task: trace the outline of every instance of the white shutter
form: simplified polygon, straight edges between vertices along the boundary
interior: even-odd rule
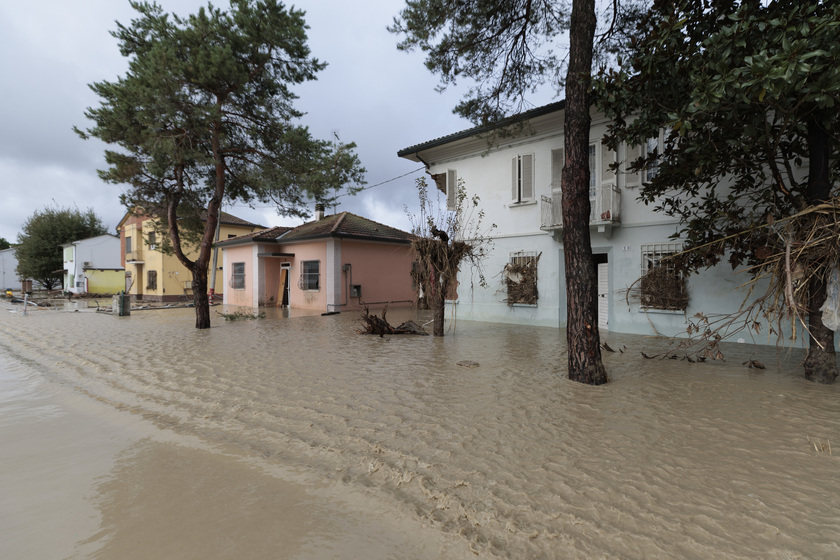
[[[457,172],[454,170],[447,170],[446,179],[447,210],[455,210],[457,203]]]
[[[522,195],[522,201],[532,200],[534,197],[534,154],[529,154],[521,156]]]
[[[564,148],[556,148],[551,151],[551,185],[552,191],[560,191],[562,188],[562,171],[565,163],[564,156]]]
[[[615,184],[615,171],[611,166],[616,162],[616,152],[610,149],[606,145],[601,145],[601,162],[602,160],[601,168],[602,172],[601,179],[601,184]]]
[[[641,146],[626,146],[626,157],[622,166],[625,175],[624,184],[627,187],[637,187],[641,185],[641,176],[639,172],[628,172],[627,170],[631,165],[634,162],[641,157]]]
[[[512,157],[512,181],[511,200],[514,202],[520,202],[519,177],[519,161],[518,157]]]

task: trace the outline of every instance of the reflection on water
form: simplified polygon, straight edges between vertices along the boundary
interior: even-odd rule
[[[770,369],[752,371],[741,365],[755,350],[744,344],[729,348],[726,363],[693,364],[681,361],[641,359],[640,352],[662,342],[638,337],[609,335],[610,346],[625,351],[604,354],[613,382],[597,389],[565,380],[564,330],[459,321],[455,334],[444,338],[359,336],[357,314],[284,316],[273,309],[265,320],[225,322],[216,317],[212,330],[193,330],[193,310],[143,311],[124,318],[91,313],[36,312],[28,317],[0,315],[0,350],[34,363],[48,378],[80,389],[118,408],[134,411],[165,427],[259,457],[261,465],[301,468],[312,481],[343,481],[351,491],[362,489],[486,557],[530,558],[581,557],[663,558],[826,557],[839,556],[840,504],[836,494],[840,477],[835,457],[816,453],[806,437],[835,439],[840,431],[837,409],[838,388],[814,385],[800,379],[796,353],[776,368],[776,353],[765,349],[757,355]],[[411,316],[409,311],[390,310],[388,317],[394,325]],[[253,535],[273,532],[255,516]],[[478,361],[477,369],[457,366],[460,360]],[[161,520],[178,514],[161,508]]]

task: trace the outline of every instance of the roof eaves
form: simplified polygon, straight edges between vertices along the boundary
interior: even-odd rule
[[[421,151],[440,146],[453,142],[493,131],[508,126],[526,121],[539,116],[565,109],[565,100],[559,101],[508,117],[497,122],[478,126],[435,139],[419,144],[405,148],[397,152],[398,157],[402,157],[414,155]]]

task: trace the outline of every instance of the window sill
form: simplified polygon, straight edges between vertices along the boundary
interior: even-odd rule
[[[511,208],[529,206],[536,205],[537,203],[536,199],[532,200],[530,200],[519,202],[513,202],[509,203],[508,207]]]
[[[508,304],[509,307],[518,308],[537,308],[539,304],[530,304],[518,303]]]
[[[670,315],[685,315],[685,310],[677,310],[663,309],[648,307],[640,307],[639,312],[642,313],[648,313]]]

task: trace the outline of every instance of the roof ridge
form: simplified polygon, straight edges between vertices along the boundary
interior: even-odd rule
[[[345,220],[348,213],[347,211],[343,211],[340,215],[333,227],[331,228],[330,233],[336,233],[339,229]]]

